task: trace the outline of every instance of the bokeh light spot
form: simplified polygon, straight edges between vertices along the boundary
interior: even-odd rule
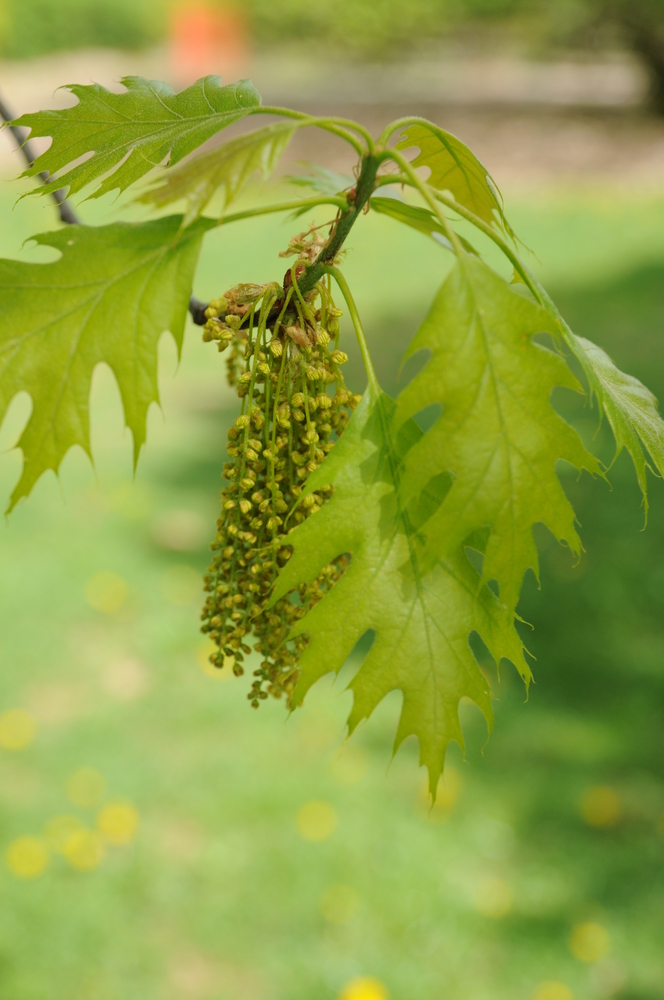
[[[104,856],[104,848],[101,836],[95,831],[84,828],[80,828],[68,837],[63,847],[63,853],[72,867],[81,871],[90,871],[99,866]]]
[[[163,573],[161,581],[161,588],[163,595],[168,602],[179,607],[187,607],[202,596],[202,581],[201,574],[194,568],[188,565],[173,565]]]
[[[323,841],[329,838],[334,832],[338,823],[337,813],[331,804],[318,800],[312,800],[304,805],[297,814],[297,827],[300,833],[305,839],[316,842]]]
[[[32,715],[22,709],[11,709],[0,714],[0,747],[9,750],[20,750],[25,748],[33,742],[36,732],[36,722]]]
[[[233,656],[224,658],[224,666],[221,668],[215,666],[211,663],[209,658],[212,653],[218,653],[218,648],[211,640],[207,639],[199,646],[198,657],[198,664],[201,670],[205,675],[218,680],[229,680],[234,676],[232,670],[235,660]]]
[[[607,828],[616,825],[621,819],[623,810],[620,798],[615,789],[607,786],[594,786],[585,791],[581,800],[581,813],[584,820],[588,825]]]
[[[384,984],[380,981],[372,977],[360,977],[354,979],[347,984],[340,993],[339,1000],[389,1000],[389,994]]]
[[[88,579],[85,588],[85,596],[88,603],[92,608],[103,613],[112,614],[120,610],[127,600],[128,592],[128,586],[125,580],[117,574],[104,571],[95,574]]]
[[[358,894],[351,887],[341,884],[329,886],[324,892],[320,901],[320,909],[323,916],[329,923],[340,926],[350,921],[357,911],[359,904]]]
[[[32,836],[24,836],[16,839],[9,846],[6,853],[6,862],[11,872],[18,877],[25,878],[34,878],[40,876],[45,870],[49,861],[49,854],[47,846],[42,839]]]
[[[596,922],[585,922],[574,926],[569,941],[569,948],[573,955],[580,960],[589,964],[598,962],[607,954],[610,948],[610,937],[605,928]]]
[[[368,769],[368,760],[366,752],[353,745],[345,744],[341,752],[332,757],[330,764],[330,768],[334,781],[341,786],[350,786],[362,780]]]
[[[544,981],[537,986],[532,995],[532,1000],[574,1000],[574,995],[567,985],[558,981]]]
[[[135,837],[139,823],[138,812],[130,802],[112,802],[104,806],[97,815],[97,828],[107,842],[116,845],[124,845],[130,843]]]
[[[462,790],[463,782],[458,769],[450,765],[446,765],[437,789],[436,800],[432,808],[428,781],[423,785],[422,794],[423,801],[426,805],[427,815],[433,822],[441,822],[448,818],[456,805]]]
[[[89,767],[83,767],[74,772],[69,778],[66,785],[66,795],[73,804],[82,808],[91,808],[99,804],[104,796],[105,786],[105,781],[102,774],[96,769]]]
[[[493,877],[482,880],[476,887],[474,895],[475,908],[483,916],[495,919],[503,918],[511,911],[513,904],[513,893],[511,887],[504,879]]]
[[[139,660],[131,658],[123,658],[109,664],[100,675],[100,683],[105,692],[118,701],[128,702],[138,699],[148,692],[150,684],[148,667]]]
[[[70,837],[82,828],[82,824],[76,816],[65,814],[53,816],[47,823],[44,828],[44,836],[52,851],[63,853],[65,845]]]

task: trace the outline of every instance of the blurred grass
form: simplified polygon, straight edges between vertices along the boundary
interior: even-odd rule
[[[130,449],[112,376],[98,370],[93,391],[94,475],[81,453],[67,456],[59,485],[48,475],[2,529],[0,540],[0,712],[19,707],[37,719],[37,739],[23,750],[0,749],[0,852],[21,835],[40,835],[49,818],[66,812],[93,826],[95,809],[76,807],[66,797],[67,780],[79,767],[96,767],[106,781],[106,799],[129,799],[141,815],[133,845],[111,848],[97,869],[78,872],[56,853],[42,877],[27,881],[0,866],[0,995],[17,1000],[315,1000],[334,997],[356,975],[383,980],[393,1000],[528,1000],[543,981],[565,982],[577,999],[657,1000],[664,997],[664,784],[662,745],[664,666],[664,489],[653,480],[648,531],[628,459],[620,457],[606,483],[564,476],[580,520],[586,551],[578,569],[542,532],[542,590],[528,578],[520,610],[535,629],[525,640],[537,659],[529,704],[513,670],[506,665],[497,683],[496,728],[490,743],[477,711],[466,707],[467,762],[453,746],[441,805],[429,818],[414,744],[405,746],[386,774],[399,699],[395,695],[342,750],[347,694],[323,681],[290,720],[278,703],[250,712],[243,682],[205,674],[191,571],[205,568],[207,535],[213,532],[226,428],[234,415],[234,398],[223,384],[223,366],[191,328],[177,377],[174,349],[163,342],[163,413],[152,410],[148,445],[132,488]],[[541,270],[570,322],[664,396],[664,198],[613,198],[600,191],[518,200],[509,214],[513,225],[542,260]],[[369,217],[358,226],[346,263],[386,389],[397,391],[398,361],[450,259],[437,246],[383,218]],[[194,290],[203,297],[241,280],[266,280],[282,273],[276,254],[296,226],[274,218],[209,236]],[[3,188],[1,253],[37,259],[21,242],[28,233],[53,224],[51,211],[27,199],[12,212],[13,190]],[[588,963],[568,947],[573,927],[597,923],[610,935],[609,955]],[[19,398],[0,433],[0,448],[11,446],[30,405]],[[114,573],[122,582],[100,612],[85,597],[99,592],[99,573]],[[0,459],[0,499],[7,497],[21,461],[13,452]],[[560,400],[585,434],[595,433],[593,419],[580,401]],[[597,825],[608,793],[610,826]],[[353,354],[351,377],[359,389],[362,377]],[[333,808],[314,809],[297,816],[313,799]],[[319,815],[321,840],[310,840]]]

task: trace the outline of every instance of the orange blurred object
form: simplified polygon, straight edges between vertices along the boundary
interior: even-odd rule
[[[185,3],[174,7],[171,19],[171,54],[174,72],[179,83],[188,84],[201,77],[212,74],[223,76],[225,83],[230,83],[245,71],[249,57],[249,36],[247,22],[238,9],[202,3]]]

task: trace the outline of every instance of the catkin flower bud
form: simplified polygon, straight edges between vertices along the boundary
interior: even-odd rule
[[[240,385],[247,385],[251,382],[252,376],[252,372],[248,371],[239,376],[238,381]]]
[[[225,510],[231,510],[235,508],[237,506],[235,501],[231,499],[228,499],[230,500],[225,501],[223,505]]]
[[[271,352],[274,357],[281,357],[283,352],[283,343],[277,338],[273,338],[268,345]]]
[[[250,501],[246,499],[244,499],[239,502],[239,506],[242,513],[246,515],[251,509],[252,505]]]
[[[348,360],[348,355],[344,352],[340,350],[335,350],[331,355],[331,359],[338,365],[344,365]]]
[[[237,417],[235,421],[235,425],[237,428],[242,429],[248,426],[250,422],[250,416],[246,415],[241,415]]]
[[[321,327],[317,327],[315,337],[316,335],[316,342],[320,345],[325,346],[330,343],[330,337],[328,333],[325,329]]]
[[[304,404],[305,398],[304,394],[301,392],[296,392],[291,398],[291,403],[292,407],[299,408]]]
[[[316,503],[318,499],[315,494],[307,494],[302,500],[302,506],[306,508],[310,507]]]
[[[316,398],[316,402],[318,406],[322,409],[329,409],[332,405],[332,401],[329,396],[325,393],[320,393]]]
[[[259,372],[264,375],[269,375],[271,371],[269,364],[265,361],[260,361],[257,367]]]

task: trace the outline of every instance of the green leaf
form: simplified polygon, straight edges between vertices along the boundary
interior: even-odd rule
[[[570,332],[567,339],[582,365],[589,382],[591,393],[596,397],[601,415],[605,415],[613,431],[616,447],[614,461],[625,446],[631,456],[647,510],[647,489],[646,470],[647,464],[642,445],[646,448],[658,472],[664,477],[664,422],[658,412],[656,398],[639,380],[619,370],[605,352],[591,341]]]
[[[345,552],[351,555],[350,566],[339,582],[296,626],[292,634],[308,633],[310,641],[300,660],[301,676],[294,693],[294,704],[300,704],[309,688],[326,673],[339,671],[357,643],[370,629],[376,633],[372,646],[350,686],[354,700],[348,723],[351,733],[392,690],[400,690],[404,698],[393,751],[410,735],[418,737],[421,763],[428,767],[431,795],[435,795],[449,741],[464,742],[457,711],[461,697],[469,697],[480,707],[491,730],[492,712],[489,686],[470,649],[469,633],[478,632],[496,661],[510,658],[528,684],[530,672],[523,655],[523,647],[510,618],[459,548],[424,577],[419,567],[414,542],[419,525],[450,487],[446,476],[434,484],[404,512],[398,505],[398,482],[403,454],[420,438],[422,433],[412,420],[403,426],[396,441],[390,428],[394,401],[368,388],[343,435],[321,467],[307,481],[307,491],[332,483],[335,491],[328,503],[287,537],[294,553],[276,582],[275,601],[301,583],[312,580],[329,562]]]
[[[432,212],[423,208],[410,205],[396,198],[373,196],[370,202],[370,207],[380,214],[384,214],[425,234],[431,236],[441,245],[454,252],[454,248],[445,234],[445,229]],[[476,256],[480,256],[471,244],[462,237],[458,237],[465,251]]]
[[[45,194],[66,187],[71,196],[113,170],[89,197],[97,197],[116,189],[123,191],[164,160],[173,165],[216,133],[260,106],[260,96],[248,80],[222,87],[218,76],[207,76],[176,95],[167,84],[133,76],[123,78],[124,92],[116,95],[97,84],[87,86],[73,85],[66,88],[78,97],[78,103],[70,108],[23,115],[14,124],[31,129],[31,137],[52,137],[52,144],[23,175],[35,176],[42,171],[59,175],[35,190],[34,194]],[[77,165],[74,161],[90,153],[94,154]]]
[[[180,215],[141,224],[118,223],[100,228],[76,226],[33,237],[39,245],[55,247],[62,254],[57,261],[43,265],[0,259],[0,424],[14,396],[23,390],[32,397],[32,413],[17,445],[24,454],[23,472],[10,501],[10,509],[30,491],[45,469],[57,471],[66,452],[77,443],[90,455],[89,400],[92,375],[97,364],[107,363],[118,381],[126,422],[133,435],[135,461],[145,439],[147,411],[152,402],[158,402],[157,347],[161,334],[169,329],[180,349],[193,276],[203,234],[210,225],[202,222],[180,234]]]
[[[352,176],[338,173],[329,169],[315,165],[311,165],[312,173],[307,175],[291,176],[287,178],[290,183],[297,186],[306,187],[326,196],[334,196],[350,189],[356,184]]]
[[[221,191],[224,208],[235,199],[254,171],[259,171],[264,179],[268,178],[291,139],[294,131],[307,122],[279,122],[236,137],[219,147],[168,170],[159,177],[156,186],[141,195],[138,200],[158,208],[183,200],[188,204],[185,214],[185,226],[198,218],[216,192]]]
[[[431,478],[447,471],[455,478],[453,486],[424,529],[427,539],[422,558],[428,565],[432,559],[446,557],[478,529],[490,527],[481,579],[498,581],[501,600],[511,614],[517,605],[523,575],[529,567],[538,575],[538,558],[531,527],[540,521],[578,557],[581,547],[571,506],[556,474],[556,464],[560,459],[596,474],[601,472],[599,461],[586,450],[576,432],[554,410],[549,399],[555,387],[581,388],[561,356],[532,340],[536,333],[560,334],[554,316],[509,285],[478,259],[467,257],[459,261],[443,284],[428,315],[406,353],[406,359],[424,348],[431,351],[431,359],[398,398],[397,424],[435,403],[443,407],[442,415],[406,456],[403,489],[404,500],[418,494]]]
[[[420,152],[412,162],[413,167],[427,166],[431,171],[426,183],[438,190],[451,192],[455,200],[486,222],[495,227],[499,223],[510,236],[514,235],[504,215],[502,200],[498,189],[490,174],[468,147],[456,137],[431,123],[410,125],[401,134],[395,149],[401,150],[416,146]]]

